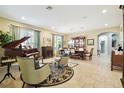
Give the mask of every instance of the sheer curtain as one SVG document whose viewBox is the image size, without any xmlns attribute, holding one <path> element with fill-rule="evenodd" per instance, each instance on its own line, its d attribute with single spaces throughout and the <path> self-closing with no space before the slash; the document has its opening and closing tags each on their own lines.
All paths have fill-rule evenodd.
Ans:
<svg viewBox="0 0 124 93">
<path fill-rule="evenodd" d="M 40 39 L 40 32 L 36 30 L 25 28 L 20 27 L 12 25 L 11 26 L 11 30 L 10 28 L 11 32 L 12 36 L 13 36 L 13 40 L 21 39 L 22 38 L 26 36 L 29 36 L 30 38 L 24 42 L 23 41 L 22 46 L 31 46 L 33 48 L 39 48 L 40 46 L 39 47 Z"/>
<path fill-rule="evenodd" d="M 12 36 L 12 41 L 19 39 L 20 39 L 20 27 L 16 26 L 11 24 L 10 27 L 10 32 Z"/>
<path fill-rule="evenodd" d="M 54 50 L 57 51 L 61 48 L 63 47 L 63 37 L 59 35 L 53 35 L 53 40 L 54 38 L 53 42 L 54 41 L 53 45 L 54 43 Z"/>
</svg>

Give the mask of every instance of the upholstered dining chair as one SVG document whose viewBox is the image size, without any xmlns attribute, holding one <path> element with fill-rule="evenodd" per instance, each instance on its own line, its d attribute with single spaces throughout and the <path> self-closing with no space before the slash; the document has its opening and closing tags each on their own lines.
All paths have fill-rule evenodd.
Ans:
<svg viewBox="0 0 124 93">
<path fill-rule="evenodd" d="M 89 57 L 89 60 L 92 60 L 92 57 L 94 48 L 91 48 L 90 52 L 86 53 L 85 54 L 85 58 L 88 57 Z"/>
<path fill-rule="evenodd" d="M 70 54 L 75 54 L 75 49 L 73 48 L 70 49 Z"/>
<path fill-rule="evenodd" d="M 45 64 L 37 69 L 35 69 L 34 59 L 29 58 L 25 57 L 17 57 L 18 62 L 20 67 L 21 73 L 21 78 L 23 82 L 23 86 L 21 87 L 24 87 L 25 83 L 32 86 L 38 87 L 41 82 L 42 82 L 49 77 L 50 73 L 50 69 L 48 64 Z"/>
</svg>

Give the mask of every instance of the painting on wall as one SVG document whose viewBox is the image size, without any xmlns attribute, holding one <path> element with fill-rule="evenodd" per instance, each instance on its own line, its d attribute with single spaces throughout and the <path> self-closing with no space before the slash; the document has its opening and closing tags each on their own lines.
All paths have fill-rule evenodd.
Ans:
<svg viewBox="0 0 124 93">
<path fill-rule="evenodd" d="M 46 46 L 50 45 L 51 41 L 51 38 L 48 38 L 44 37 L 43 40 L 44 45 Z"/>
<path fill-rule="evenodd" d="M 87 41 L 87 45 L 94 45 L 94 39 L 88 39 Z"/>
</svg>

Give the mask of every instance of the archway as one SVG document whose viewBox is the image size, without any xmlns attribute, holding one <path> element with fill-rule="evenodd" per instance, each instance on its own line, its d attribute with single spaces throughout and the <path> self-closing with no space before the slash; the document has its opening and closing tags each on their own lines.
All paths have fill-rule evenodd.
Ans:
<svg viewBox="0 0 124 93">
<path fill-rule="evenodd" d="M 97 50 L 99 50 L 100 54 L 105 55 L 111 55 L 111 50 L 117 46 L 118 45 L 119 37 L 117 33 L 113 32 L 105 32 L 98 34 L 97 41 Z"/>
</svg>

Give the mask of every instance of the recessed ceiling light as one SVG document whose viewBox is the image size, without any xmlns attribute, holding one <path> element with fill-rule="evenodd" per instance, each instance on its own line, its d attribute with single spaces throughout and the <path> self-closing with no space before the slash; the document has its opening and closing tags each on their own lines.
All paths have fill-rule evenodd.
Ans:
<svg viewBox="0 0 124 93">
<path fill-rule="evenodd" d="M 105 10 L 104 8 L 102 11 L 103 14 L 107 12 L 106 8 Z"/>
<path fill-rule="evenodd" d="M 25 20 L 25 17 L 21 17 L 21 19 Z"/>
<path fill-rule="evenodd" d="M 108 26 L 108 24 L 105 24 L 105 26 Z"/>
<path fill-rule="evenodd" d="M 72 28 L 69 30 L 72 31 Z"/>
<path fill-rule="evenodd" d="M 87 17 L 88 16 L 83 16 L 83 19 L 86 19 Z"/>
<path fill-rule="evenodd" d="M 50 28 L 55 29 L 55 27 L 53 26 Z"/>
<path fill-rule="evenodd" d="M 84 27 L 80 27 L 80 29 L 84 29 Z"/>
<path fill-rule="evenodd" d="M 46 9 L 48 10 L 52 10 L 54 8 L 51 6 L 47 6 Z"/>
</svg>

